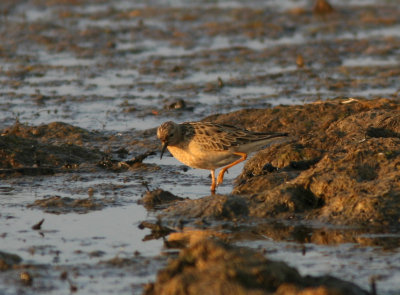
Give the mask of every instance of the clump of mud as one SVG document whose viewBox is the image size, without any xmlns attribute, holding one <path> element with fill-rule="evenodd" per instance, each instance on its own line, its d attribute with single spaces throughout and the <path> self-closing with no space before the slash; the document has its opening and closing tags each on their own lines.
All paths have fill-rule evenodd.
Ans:
<svg viewBox="0 0 400 295">
<path fill-rule="evenodd" d="M 184 199 L 173 194 L 167 191 L 165 191 L 161 189 L 151 191 L 147 191 L 142 198 L 138 202 L 139 204 L 143 204 L 145 208 L 149 210 L 152 209 L 159 209 L 165 206 L 174 202 L 180 201 Z"/>
<path fill-rule="evenodd" d="M 3 271 L 11 269 L 14 265 L 18 265 L 22 260 L 18 255 L 13 254 L 0 251 L 0 271 Z"/>
<path fill-rule="evenodd" d="M 169 215 L 173 215 L 177 217 L 182 216 L 192 219 L 203 218 L 214 218 L 222 220 L 224 219 L 235 220 L 240 218 L 249 216 L 249 203 L 246 199 L 239 196 L 231 195 L 230 196 L 224 195 L 213 195 L 194 200 L 186 200 L 173 205 L 163 211 L 164 214 Z"/>
<path fill-rule="evenodd" d="M 204 120 L 238 125 L 255 131 L 266 132 L 285 131 L 290 133 L 291 140 L 267 148 L 259 152 L 247 162 L 241 175 L 237 178 L 235 187 L 231 196 L 206 198 L 202 200 L 187 201 L 168 209 L 167 213 L 194 217 L 210 216 L 232 218 L 216 209 L 214 213 L 200 208 L 214 208 L 213 202 L 223 202 L 217 206 L 221 208 L 240 197 L 241 208 L 237 214 L 233 211 L 233 218 L 241 216 L 245 211 L 249 216 L 315 220 L 337 224 L 387 226 L 397 226 L 400 218 L 400 105 L 396 100 L 378 99 L 369 101 L 352 99 L 346 100 L 338 99 L 330 101 L 296 106 L 279 106 L 272 109 L 244 110 L 223 115 L 215 115 Z"/>
<path fill-rule="evenodd" d="M 76 145 L 81 146 L 90 142 L 93 142 L 96 137 L 102 137 L 95 132 L 91 132 L 79 127 L 74 126 L 61 122 L 53 122 L 48 124 L 44 124 L 39 126 L 31 126 L 17 122 L 15 124 L 7 128 L 2 131 L 2 136 L 8 135 L 9 136 L 13 135 L 18 137 L 31 139 L 35 139 L 43 143 L 51 143 L 58 144 L 56 143 L 72 144 Z"/>
<path fill-rule="evenodd" d="M 147 157 L 154 154 L 155 144 L 145 137 L 151 137 L 155 132 L 138 132 L 118 137 L 84 129 L 61 122 L 54 122 L 38 126 L 30 126 L 16 122 L 15 124 L 0 131 L 0 177 L 10 175 L 50 175 L 71 169 L 88 168 L 93 169 L 100 168 L 116 172 L 143 168 L 142 161 Z M 123 147 L 131 149 L 130 151 Z"/>
<path fill-rule="evenodd" d="M 109 198 L 97 199 L 91 197 L 82 199 L 74 199 L 69 197 L 52 196 L 48 197 L 41 199 L 35 201 L 27 206 L 30 208 L 39 208 L 43 209 L 47 213 L 59 214 L 68 213 L 86 213 L 90 211 L 96 210 L 100 210 L 104 207 L 108 205 L 114 205 L 116 204 L 115 200 Z"/>
<path fill-rule="evenodd" d="M 282 262 L 266 259 L 263 255 L 247 248 L 241 248 L 228 245 L 218 241 L 208 240 L 202 240 L 181 251 L 179 257 L 171 261 L 168 266 L 158 273 L 156 283 L 147 285 L 144 295 L 159 294 L 259 294 L 291 294 L 295 295 L 306 294 L 315 295 L 319 294 L 352 295 L 365 295 L 369 293 L 351 283 L 328 276 L 314 277 L 300 275 L 297 270 Z"/>
<path fill-rule="evenodd" d="M 29 126 L 17 123 L 10 127 L 2 130 L 0 138 L 0 168 L 7 169 L 18 169 L 14 171 L 24 174 L 32 174 L 36 171 L 40 174 L 50 174 L 54 168 L 67 168 L 76 167 L 83 163 L 93 163 L 100 160 L 104 154 L 97 149 L 83 146 L 86 143 L 96 141 L 94 138 L 100 136 L 86 130 L 63 123 L 57 122 L 39 126 Z M 45 168 L 50 169 L 50 172 L 46 173 Z M 3 173 L 8 173 L 5 169 Z"/>
</svg>

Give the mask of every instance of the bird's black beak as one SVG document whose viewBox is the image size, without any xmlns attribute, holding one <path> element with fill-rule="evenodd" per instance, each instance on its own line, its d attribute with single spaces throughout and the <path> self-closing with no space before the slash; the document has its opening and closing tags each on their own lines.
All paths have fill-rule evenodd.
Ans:
<svg viewBox="0 0 400 295">
<path fill-rule="evenodd" d="M 164 140 L 161 152 L 160 159 L 162 159 L 162 157 L 168 145 L 168 143 L 169 142 L 165 141 Z"/>
</svg>

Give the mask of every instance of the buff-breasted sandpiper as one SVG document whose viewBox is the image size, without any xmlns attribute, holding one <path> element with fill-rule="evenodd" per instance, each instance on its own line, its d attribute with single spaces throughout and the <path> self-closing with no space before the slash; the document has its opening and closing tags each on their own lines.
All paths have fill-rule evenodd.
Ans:
<svg viewBox="0 0 400 295">
<path fill-rule="evenodd" d="M 179 161 L 190 167 L 210 170 L 212 179 L 211 192 L 215 193 L 216 186 L 220 185 L 223 181 L 224 173 L 230 168 L 245 160 L 249 153 L 253 152 L 270 143 L 275 139 L 279 137 L 284 137 L 288 135 L 287 133 L 264 133 L 254 132 L 229 125 L 206 122 L 185 122 L 179 124 L 169 121 L 162 124 L 157 131 L 157 136 L 162 142 L 161 159 L 166 148 Z M 215 180 L 215 169 L 223 167 Z"/>
</svg>

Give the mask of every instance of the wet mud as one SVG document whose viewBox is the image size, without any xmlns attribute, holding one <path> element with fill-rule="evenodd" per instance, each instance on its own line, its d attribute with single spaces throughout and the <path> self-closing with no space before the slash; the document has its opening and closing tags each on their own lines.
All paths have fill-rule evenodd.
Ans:
<svg viewBox="0 0 400 295">
<path fill-rule="evenodd" d="M 161 209 L 162 207 L 166 207 L 171 203 L 183 200 L 185 200 L 182 198 L 174 195 L 167 191 L 161 190 L 163 189 L 160 189 L 152 191 L 147 191 L 145 195 L 138 202 L 139 204 L 143 204 L 148 210 L 155 209 Z"/>
<path fill-rule="evenodd" d="M 0 270 L 3 271 L 7 270 L 11 268 L 15 265 L 17 265 L 23 260 L 17 255 L 4 252 L 0 252 Z"/>
<path fill-rule="evenodd" d="M 302 277 L 297 270 L 282 262 L 269 260 L 260 253 L 244 248 L 232 247 L 218 241 L 204 240 L 189 247 L 181 252 L 178 258 L 170 262 L 167 267 L 158 273 L 156 283 L 148 285 L 144 294 L 262 294 L 350 294 L 366 295 L 370 294 L 353 284 L 327 276 L 321 277 Z"/>
<path fill-rule="evenodd" d="M 95 199 L 91 198 L 79 199 L 67 198 L 69 197 L 52 196 L 54 197 L 46 197 L 42 199 L 36 201 L 32 204 L 28 205 L 28 208 L 43 208 L 46 212 L 56 214 L 75 212 L 76 213 L 86 213 L 92 210 L 101 210 L 106 204 L 110 205 L 115 204 L 115 201 L 111 199 Z"/>
<path fill-rule="evenodd" d="M 382 99 L 365 101 L 361 100 L 336 100 L 301 106 L 280 107 L 264 110 L 239 111 L 225 115 L 211 117 L 218 123 L 232 122 L 256 131 L 288 131 L 292 137 L 291 142 L 279 144 L 258 153 L 247 162 L 242 173 L 238 178 L 232 194 L 244 196 L 250 216 L 310 219 L 337 224 L 345 224 L 355 226 L 397 226 L 400 219 L 399 200 L 400 189 L 399 176 L 400 154 L 400 128 L 399 105 L 397 101 Z"/>
<path fill-rule="evenodd" d="M 52 0 L 14 1 L 4 0 L 0 4 L 0 283 L 3 294 L 192 294 L 203 293 L 226 294 L 397 294 L 400 287 L 400 197 L 400 120 L 399 89 L 400 7 L 394 1 L 258 1 L 156 1 Z M 215 195 L 209 195 L 209 172 L 187 168 L 168 156 L 159 159 L 160 144 L 155 136 L 157 126 L 168 120 L 178 121 L 203 120 L 235 125 L 255 131 L 289 132 L 290 138 L 261 150 L 250 157 L 244 165 L 232 168 Z"/>
<path fill-rule="evenodd" d="M 27 173 L 35 171 L 39 174 L 49 172 L 55 173 L 56 169 L 65 169 L 77 167 L 81 164 L 99 161 L 104 155 L 99 151 L 92 148 L 86 148 L 82 146 L 84 140 L 89 141 L 89 132 L 82 129 L 61 123 L 52 123 L 47 125 L 35 127 L 27 126 L 23 126 L 18 122 L 11 127 L 4 129 L 0 138 L 1 170 L 4 173 L 15 171 L 17 173 Z"/>
</svg>

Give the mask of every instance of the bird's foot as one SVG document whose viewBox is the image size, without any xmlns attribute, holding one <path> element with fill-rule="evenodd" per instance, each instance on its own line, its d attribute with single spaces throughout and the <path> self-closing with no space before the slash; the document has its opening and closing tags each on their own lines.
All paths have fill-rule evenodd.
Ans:
<svg viewBox="0 0 400 295">
<path fill-rule="evenodd" d="M 216 186 L 215 182 L 213 182 L 210 188 L 212 196 L 213 195 L 214 195 L 216 190 Z"/>
<path fill-rule="evenodd" d="M 217 181 L 217 186 L 222 184 L 223 182 L 224 173 L 228 170 L 221 170 L 218 176 Z"/>
</svg>

